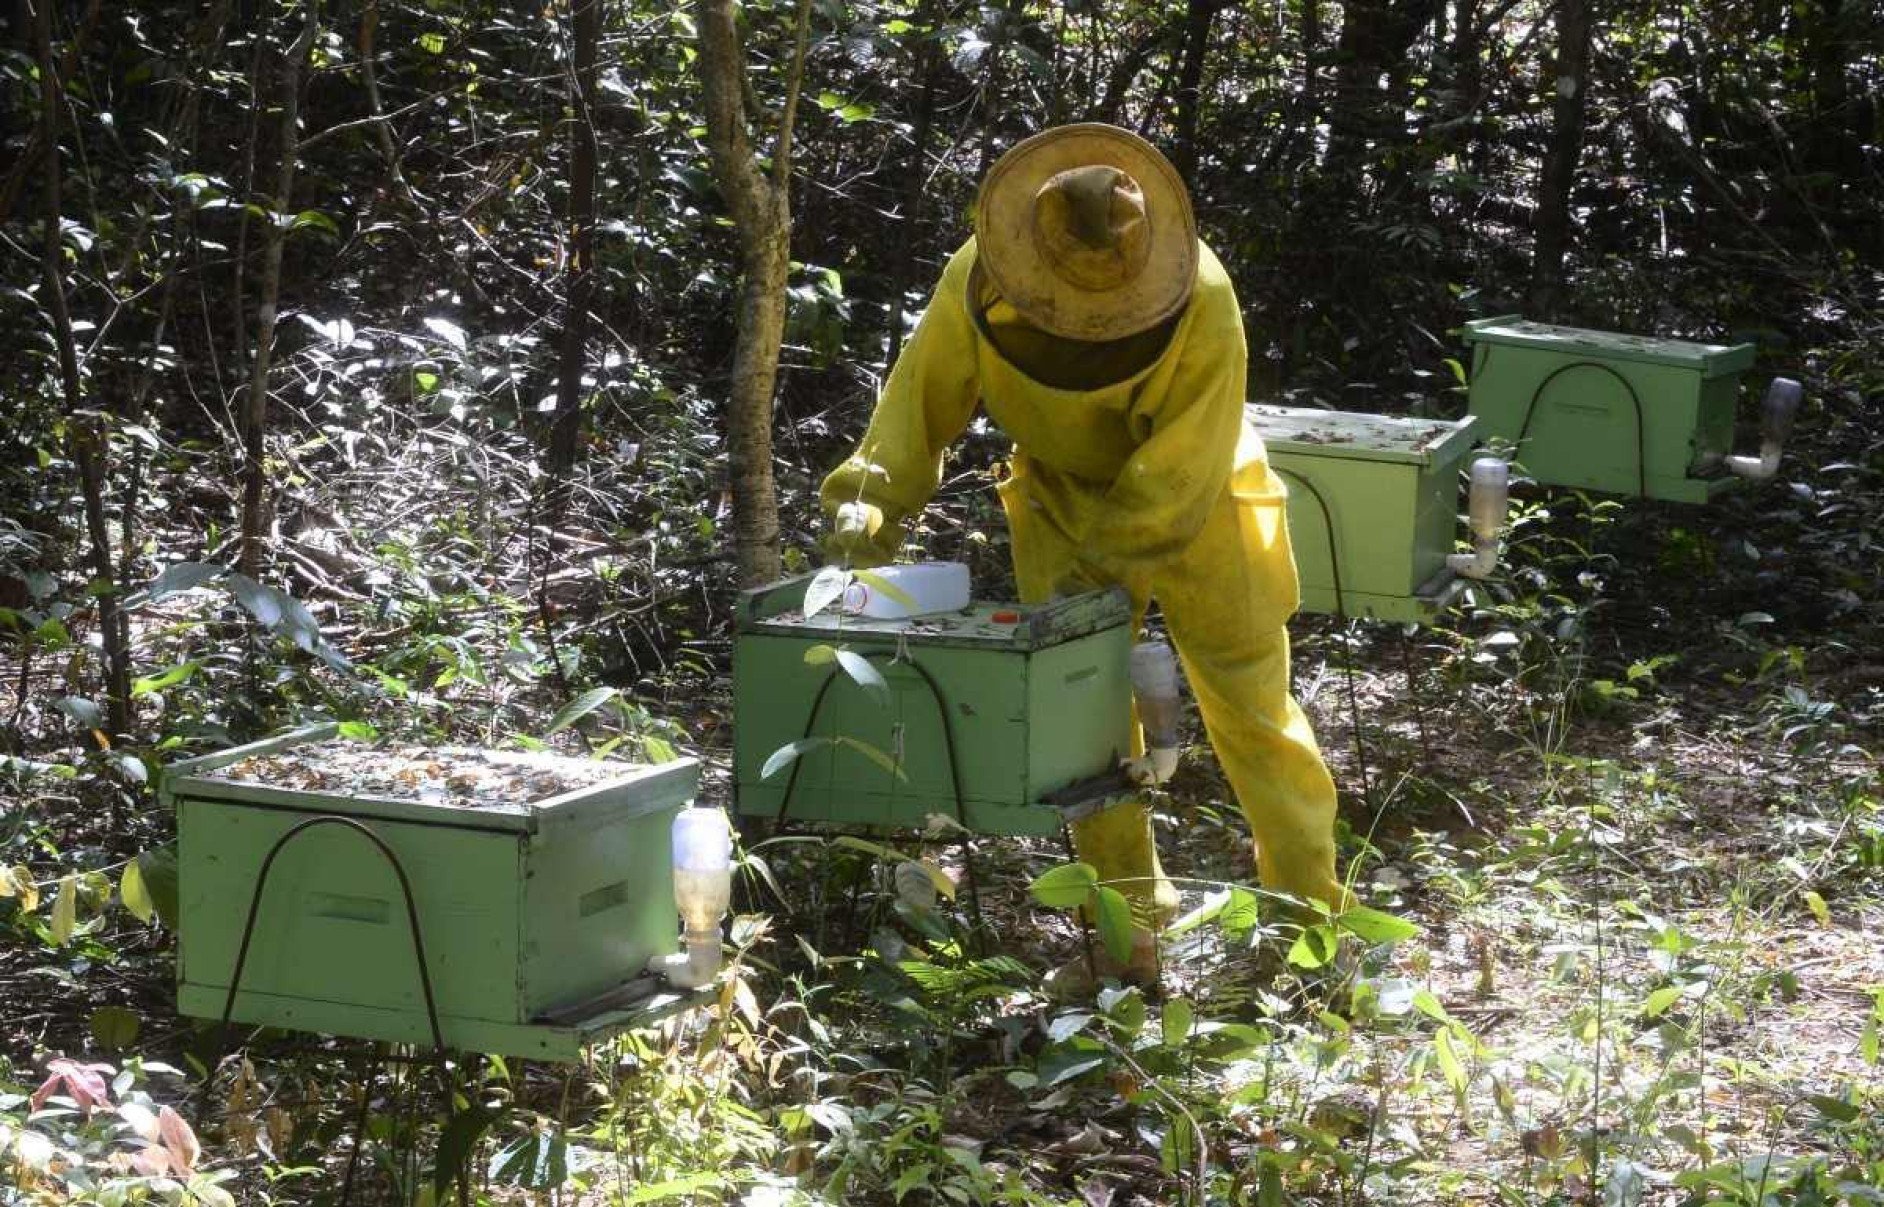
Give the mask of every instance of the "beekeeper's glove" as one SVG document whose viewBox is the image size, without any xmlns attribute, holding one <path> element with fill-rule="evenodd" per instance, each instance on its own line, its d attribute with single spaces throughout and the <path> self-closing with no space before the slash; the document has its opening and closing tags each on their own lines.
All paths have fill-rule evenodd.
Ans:
<svg viewBox="0 0 1884 1207">
<path fill-rule="evenodd" d="M 825 541 L 825 552 L 830 562 L 863 567 L 880 565 L 887 560 L 874 538 L 883 525 L 884 517 L 881 508 L 863 502 L 849 502 L 838 505 L 831 518 L 831 529 Z"/>
</svg>

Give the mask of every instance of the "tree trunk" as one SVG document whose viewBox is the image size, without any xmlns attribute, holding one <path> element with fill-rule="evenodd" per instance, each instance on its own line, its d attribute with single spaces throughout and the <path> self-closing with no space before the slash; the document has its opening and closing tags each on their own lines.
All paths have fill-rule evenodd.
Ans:
<svg viewBox="0 0 1884 1207">
<path fill-rule="evenodd" d="M 1528 300 L 1530 313 L 1541 320 L 1555 317 L 1560 310 L 1565 259 L 1571 236 L 1570 197 L 1582 148 L 1589 73 L 1588 63 L 1593 20 L 1592 0 L 1559 0 L 1557 19 L 1557 54 L 1549 78 L 1553 88 L 1553 127 L 1542 165 L 1535 222 L 1532 273 Z"/>
<path fill-rule="evenodd" d="M 1382 78 L 1401 80 L 1409 74 L 1406 59 L 1421 32 L 1432 23 L 1440 0 L 1368 0 L 1345 5 L 1342 29 L 1335 50 L 1334 94 L 1328 111 L 1330 129 L 1325 167 L 1330 175 L 1353 177 L 1361 175 L 1366 165 L 1383 159 L 1377 145 L 1405 138 L 1405 126 L 1394 87 L 1383 87 Z"/>
<path fill-rule="evenodd" d="M 716 182 L 725 196 L 737 231 L 743 279 L 733 368 L 728 400 L 729 482 L 738 573 L 743 584 L 755 585 L 776 579 L 781 571 L 780 532 L 772 453 L 772 420 L 779 354 L 783 336 L 791 227 L 789 196 L 792 134 L 809 29 L 810 0 L 799 0 L 795 54 L 773 153 L 771 179 L 761 172 L 744 110 L 745 64 L 732 0 L 701 0 L 699 27 L 700 67 L 708 131 L 708 146 Z"/>
<path fill-rule="evenodd" d="M 40 175 L 44 208 L 42 262 L 47 306 L 52 322 L 71 453 L 79 472 L 103 651 L 107 728 L 112 736 L 127 734 L 131 723 L 128 625 L 119 603 L 120 586 L 109 533 L 105 496 L 107 442 L 103 415 L 86 407 L 74 333 L 65 293 L 62 175 L 59 141 L 63 98 L 61 73 L 52 51 L 52 0 L 29 0 L 40 85 L 39 141 L 44 162 Z"/>
<path fill-rule="evenodd" d="M 379 87 L 376 56 L 377 34 L 380 17 L 380 0 L 365 0 L 361 14 L 357 43 L 361 72 L 361 78 L 377 144 L 387 167 L 390 182 L 402 198 L 413 200 L 411 190 L 404 176 L 402 160 L 389 122 L 385 116 Z"/>
<path fill-rule="evenodd" d="M 573 55 L 570 88 L 572 160 L 567 225 L 569 276 L 565 301 L 557 394 L 546 468 L 551 485 L 549 517 L 552 528 L 560 519 L 566 497 L 566 478 L 574 464 L 580 440 L 584 354 L 593 288 L 593 243 L 598 145 L 595 126 L 597 50 L 602 32 L 601 0 L 576 0 L 572 12 Z"/>
<path fill-rule="evenodd" d="M 301 32 L 285 52 L 280 71 L 280 113 L 276 189 L 266 208 L 271 216 L 264 229 L 262 273 L 257 308 L 257 331 L 244 408 L 244 469 L 239 570 L 252 578 L 258 575 L 268 524 L 265 448 L 268 420 L 268 380 L 277 323 L 283 249 L 287 232 L 282 219 L 292 211 L 290 203 L 299 152 L 299 96 L 302 67 L 315 40 L 319 19 L 319 4 L 310 0 Z"/>
<path fill-rule="evenodd" d="M 1200 95 L 1204 62 L 1218 5 L 1216 0 L 1188 0 L 1184 30 L 1183 51 L 1178 74 L 1172 160 L 1181 177 L 1194 189 L 1196 164 L 1196 136 L 1199 119 Z"/>
</svg>

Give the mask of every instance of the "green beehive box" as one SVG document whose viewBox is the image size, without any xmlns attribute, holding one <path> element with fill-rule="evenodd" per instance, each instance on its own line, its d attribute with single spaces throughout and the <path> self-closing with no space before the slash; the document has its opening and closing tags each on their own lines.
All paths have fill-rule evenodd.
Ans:
<svg viewBox="0 0 1884 1207">
<path fill-rule="evenodd" d="M 1480 419 L 1479 439 L 1498 438 L 1516 445 L 1515 461 L 1537 482 L 1685 502 L 1706 502 L 1741 480 L 1717 470 L 1705 477 L 1691 471 L 1730 452 L 1740 375 L 1752 365 L 1756 351 L 1752 344 L 1720 345 L 1610 333 L 1502 317 L 1468 322 L 1464 338 L 1472 347 L 1469 411 Z"/>
<path fill-rule="evenodd" d="M 808 620 L 798 611 L 809 579 L 799 578 L 746 593 L 740 601 L 734 654 L 736 802 L 741 814 L 855 825 L 922 828 L 932 814 L 957 818 L 956 782 L 967 828 L 993 834 L 1058 834 L 1063 816 L 1043 799 L 1068 784 L 1110 771 L 1129 751 L 1131 728 L 1129 672 L 1130 604 L 1122 591 L 1096 592 L 1038 607 L 977 603 L 962 611 L 897 620 L 864 619 L 827 610 Z M 868 658 L 886 680 L 888 700 L 879 700 L 830 663 L 808 666 L 805 654 L 815 646 L 840 646 Z M 761 772 L 774 751 L 808 736 L 853 738 L 889 755 L 901 769 L 901 778 L 853 748 L 823 745 L 766 778 Z"/>
<path fill-rule="evenodd" d="M 177 764 L 164 775 L 163 795 L 176 809 L 179 835 L 179 1009 L 186 1015 L 217 1020 L 223 1015 L 256 888 L 273 850 L 230 1018 L 238 1022 L 430 1046 L 433 1037 L 401 878 L 373 838 L 395 857 L 409 884 L 442 1039 L 450 1048 L 561 1060 L 671 998 L 642 973 L 650 956 L 677 948 L 670 849 L 671 819 L 696 794 L 698 766 L 686 759 L 654 766 L 608 764 L 620 774 L 539 799 L 460 802 L 231 780 L 224 771 L 247 758 L 287 755 L 317 768 L 335 730 L 322 726 Z M 481 757 L 554 773 L 557 764 L 575 764 L 593 782 L 598 764 L 549 756 L 485 754 Z"/>
<path fill-rule="evenodd" d="M 1461 584 L 1445 564 L 1460 530 L 1460 471 L 1476 435 L 1470 418 L 1455 422 L 1253 404 L 1247 410 L 1268 451 L 1270 463 L 1289 489 L 1289 532 L 1301 584 L 1302 610 L 1399 622 L 1425 622 L 1451 601 Z"/>
</svg>

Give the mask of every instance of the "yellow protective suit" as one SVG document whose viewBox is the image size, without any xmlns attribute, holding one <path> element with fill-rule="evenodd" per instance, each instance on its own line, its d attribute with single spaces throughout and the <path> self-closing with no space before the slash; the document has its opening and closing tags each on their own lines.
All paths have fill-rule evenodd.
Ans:
<svg viewBox="0 0 1884 1207">
<path fill-rule="evenodd" d="M 1019 593 L 1024 603 L 1113 583 L 1128 588 L 1138 618 L 1155 597 L 1187 674 L 1207 732 L 1256 841 L 1258 873 L 1264 885 L 1341 908 L 1349 902 L 1334 870 L 1335 789 L 1306 718 L 1290 694 L 1287 621 L 1300 600 L 1284 514 L 1286 490 L 1269 468 L 1261 440 L 1244 418 L 1246 351 L 1238 305 L 1226 271 L 1206 247 L 1186 310 L 1168 325 L 1109 344 L 1076 344 L 1031 330 L 976 274 L 973 239 L 953 256 L 923 317 L 894 365 L 858 451 L 826 478 L 820 495 L 828 513 L 848 504 L 865 504 L 871 522 L 844 542 L 856 565 L 882 564 L 899 552 L 904 520 L 924 506 L 938 487 L 944 450 L 962 433 L 979 402 L 1015 443 L 1012 476 L 1001 485 Z M 1148 925 L 1169 916 L 1178 898 L 1160 869 L 1145 804 L 1121 805 L 1073 826 L 1076 853 L 1125 894 Z"/>
</svg>

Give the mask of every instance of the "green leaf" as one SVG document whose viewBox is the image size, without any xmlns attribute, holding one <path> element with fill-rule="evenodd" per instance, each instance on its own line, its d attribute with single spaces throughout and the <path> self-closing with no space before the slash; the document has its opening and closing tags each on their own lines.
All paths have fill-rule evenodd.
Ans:
<svg viewBox="0 0 1884 1207">
<path fill-rule="evenodd" d="M 832 847 L 856 850 L 883 861 L 893 863 L 901 862 L 909 858 L 904 854 L 888 847 L 854 835 L 838 835 L 832 839 Z"/>
<path fill-rule="evenodd" d="M 1394 943 L 1414 937 L 1420 932 L 1415 924 L 1391 914 L 1364 906 L 1355 906 L 1336 916 L 1335 923 L 1372 945 Z"/>
<path fill-rule="evenodd" d="M 704 1171 L 653 1183 L 642 1183 L 620 1198 L 612 1200 L 622 1207 L 633 1207 L 637 1205 L 685 1199 L 692 1200 L 710 1190 L 726 1188 L 730 1185 L 725 1175 L 717 1171 Z"/>
<path fill-rule="evenodd" d="M 63 946 L 70 941 L 76 929 L 77 883 L 75 875 L 67 874 L 61 880 L 52 910 L 50 922 L 50 935 L 56 945 Z"/>
<path fill-rule="evenodd" d="M 1812 890 L 1805 890 L 1802 895 L 1807 907 L 1821 927 L 1829 927 L 1831 923 L 1831 916 L 1829 908 L 1822 895 Z"/>
<path fill-rule="evenodd" d="M 1043 1051 L 1037 1070 L 1041 1083 L 1049 1087 L 1077 1078 L 1105 1064 L 1109 1053 L 1098 1041 L 1082 1036 L 1077 1036 L 1065 1043 L 1052 1045 Z"/>
<path fill-rule="evenodd" d="M 587 691 L 567 703 L 553 716 L 544 732 L 546 736 L 560 732 L 620 695 L 618 689 L 611 687 L 597 687 Z"/>
<path fill-rule="evenodd" d="M 1821 1115 L 1836 1122 L 1849 1123 L 1857 1121 L 1862 1115 L 1862 1109 L 1855 1103 L 1823 1094 L 1808 1094 L 1807 1098 Z"/>
<path fill-rule="evenodd" d="M 769 778 L 804 754 L 814 750 L 832 745 L 833 739 L 822 736 L 814 736 L 794 741 L 774 751 L 766 760 L 761 769 L 760 775 L 763 780 Z"/>
<path fill-rule="evenodd" d="M 828 665 L 836 660 L 837 647 L 823 643 L 818 643 L 807 647 L 803 656 L 803 663 L 808 666 L 821 666 Z"/>
<path fill-rule="evenodd" d="M 1075 908 L 1086 905 L 1091 899 L 1098 882 L 1097 870 L 1088 864 L 1077 862 L 1051 868 L 1033 881 L 1029 887 L 1030 894 L 1045 907 L 1060 909 Z"/>
<path fill-rule="evenodd" d="M 1120 891 L 1109 886 L 1100 886 L 1096 889 L 1095 908 L 1096 927 L 1108 954 L 1121 963 L 1128 963 L 1133 953 L 1134 928 L 1129 902 Z"/>
<path fill-rule="evenodd" d="M 1304 927 L 1291 946 L 1286 958 L 1289 964 L 1306 969 L 1319 969 L 1332 961 L 1339 938 L 1333 928 L 1325 925 L 1314 925 Z"/>
<path fill-rule="evenodd" d="M 826 566 L 818 571 L 807 586 L 802 606 L 803 615 L 807 618 L 813 617 L 836 601 L 842 598 L 851 580 L 850 572 L 838 566 Z"/>
<path fill-rule="evenodd" d="M 155 907 L 148 889 L 145 884 L 140 862 L 133 858 L 125 867 L 120 879 L 119 896 L 126 909 L 140 922 L 147 924 L 155 918 Z"/>
<path fill-rule="evenodd" d="M 192 661 L 178 664 L 155 676 L 139 678 L 132 683 L 132 695 L 136 697 L 150 695 L 180 683 L 191 677 L 200 667 L 199 663 Z"/>
<path fill-rule="evenodd" d="M 892 1184 L 891 1191 L 895 1201 L 899 1204 L 910 1191 L 927 1185 L 931 1173 L 934 1167 L 929 1162 L 918 1162 L 903 1171 Z"/>
<path fill-rule="evenodd" d="M 440 1133 L 433 1170 L 432 1187 L 437 1198 L 442 1201 L 448 1191 L 459 1179 L 482 1137 L 501 1116 L 501 1112 L 481 1106 L 472 1106 L 467 1109 L 453 1113 Z"/>
<path fill-rule="evenodd" d="M 884 596 L 904 607 L 913 610 L 917 605 L 913 596 L 885 576 L 865 570 L 853 571 L 854 578 L 875 592 Z"/>
<path fill-rule="evenodd" d="M 851 650 L 839 648 L 834 652 L 837 662 L 852 680 L 875 696 L 882 703 L 887 703 L 889 698 L 889 687 L 883 675 L 866 657 Z"/>
<path fill-rule="evenodd" d="M 283 616 L 279 594 L 245 575 L 231 572 L 227 579 L 229 587 L 240 605 L 250 612 L 264 627 L 274 629 L 281 623 Z"/>
<path fill-rule="evenodd" d="M 369 723 L 357 720 L 340 721 L 337 726 L 337 735 L 350 741 L 370 743 L 378 738 L 378 730 Z"/>
<path fill-rule="evenodd" d="M 1160 1166 L 1167 1174 L 1176 1176 L 1185 1174 L 1195 1161 L 1197 1141 L 1196 1133 L 1189 1118 L 1183 1114 L 1173 1113 L 1169 1118 L 1169 1123 L 1160 1143 Z"/>
<path fill-rule="evenodd" d="M 1442 1075 L 1456 1096 L 1464 1097 L 1467 1085 L 1467 1076 L 1453 1043 L 1450 1028 L 1440 1030 L 1435 1037 L 1435 1052 Z"/>
<path fill-rule="evenodd" d="M 320 211 L 311 209 L 299 212 L 289 219 L 288 230 L 292 231 L 313 228 L 337 236 L 341 233 L 339 227 L 330 216 Z"/>
<path fill-rule="evenodd" d="M 1261 923 L 1261 904 L 1257 894 L 1245 886 L 1232 885 L 1219 922 L 1227 938 L 1239 942 Z"/>
<path fill-rule="evenodd" d="M 560 1187 L 568 1180 L 566 1140 L 559 1134 L 531 1131 L 498 1152 L 492 1163 L 490 1172 L 493 1180 L 534 1190 L 546 1190 Z"/>
<path fill-rule="evenodd" d="M 426 32 L 419 36 L 418 43 L 421 49 L 430 54 L 437 55 L 444 53 L 446 41 L 442 34 L 435 32 Z"/>
<path fill-rule="evenodd" d="M 1665 986 L 1652 992 L 1644 1002 L 1641 1011 L 1643 1018 L 1654 1018 L 1661 1015 L 1683 996 L 1683 988 L 1679 986 Z"/>
<path fill-rule="evenodd" d="M 929 860 L 914 860 L 913 865 L 920 868 L 934 886 L 938 894 L 945 899 L 952 901 L 956 899 L 957 891 L 957 884 L 947 871 Z"/>
<path fill-rule="evenodd" d="M 145 602 L 156 602 L 170 595 L 193 589 L 221 578 L 226 572 L 224 567 L 212 564 L 186 561 L 172 564 L 164 569 L 148 586 Z"/>
<path fill-rule="evenodd" d="M 54 702 L 54 707 L 82 727 L 88 729 L 101 729 L 104 723 L 103 711 L 97 703 L 87 698 L 69 695 L 60 698 Z"/>
<path fill-rule="evenodd" d="M 1188 1038 L 1194 1021 L 1194 1009 L 1186 999 L 1174 998 L 1166 1002 L 1161 1019 L 1161 1036 L 1164 1044 L 1169 1047 L 1180 1047 Z"/>
<path fill-rule="evenodd" d="M 897 761 L 888 753 L 870 743 L 847 736 L 840 736 L 831 740 L 835 746 L 854 750 L 900 781 L 907 782 L 907 775 Z"/>
<path fill-rule="evenodd" d="M 1231 897 L 1229 890 L 1221 890 L 1209 895 L 1203 903 L 1167 926 L 1163 933 L 1168 936 L 1181 935 L 1221 916 Z"/>
<path fill-rule="evenodd" d="M 1056 1016 L 1048 1023 L 1047 1032 L 1050 1042 L 1058 1043 L 1066 1041 L 1083 1030 L 1096 1016 L 1089 1010 L 1066 1011 Z"/>
<path fill-rule="evenodd" d="M 89 1022 L 91 1032 L 101 1046 L 108 1051 L 117 1051 L 129 1048 L 134 1042 L 142 1025 L 137 1013 L 122 1007 L 107 1006 L 96 1010 L 91 1014 Z"/>
<path fill-rule="evenodd" d="M 159 922 L 167 928 L 174 930 L 177 924 L 178 912 L 178 868 L 176 847 L 171 844 L 140 853 L 137 860 L 141 879 Z"/>
<path fill-rule="evenodd" d="M 1420 989 L 1412 994 L 1411 1005 L 1422 1014 L 1442 1024 L 1448 1024 L 1452 1021 L 1449 1013 L 1430 990 Z"/>
<path fill-rule="evenodd" d="M 1116 989 L 1108 988 L 1100 991 L 1097 1002 L 1116 1031 L 1126 1040 L 1134 1040 L 1143 1030 L 1147 1017 L 1147 1009 L 1143 995 L 1136 986 L 1129 985 Z"/>
</svg>

